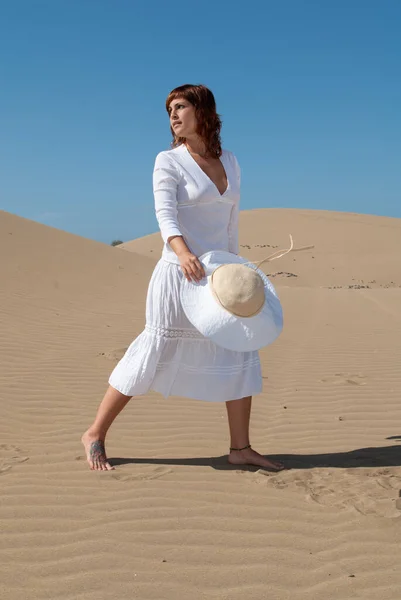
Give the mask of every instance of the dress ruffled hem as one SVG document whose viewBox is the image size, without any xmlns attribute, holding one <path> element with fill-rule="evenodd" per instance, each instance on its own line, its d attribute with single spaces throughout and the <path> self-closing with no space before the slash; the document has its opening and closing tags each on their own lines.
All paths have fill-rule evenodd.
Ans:
<svg viewBox="0 0 401 600">
<path fill-rule="evenodd" d="M 198 340 L 194 343 L 195 338 L 187 337 L 166 337 L 151 333 L 145 329 L 129 347 L 123 357 L 110 375 L 109 384 L 123 394 L 129 396 L 140 396 L 152 390 L 162 394 L 166 399 L 170 396 L 178 396 L 213 402 L 231 400 L 254 395 L 262 391 L 262 380 L 259 356 L 254 353 L 234 353 L 236 361 L 225 365 L 219 364 L 219 351 L 228 352 L 203 337 L 202 349 L 200 353 Z"/>
<path fill-rule="evenodd" d="M 183 275 L 179 267 L 160 259 L 153 273 L 148 291 L 145 329 L 131 344 L 109 377 L 109 384 L 124 395 L 131 396 L 140 396 L 152 390 L 162 394 L 166 399 L 170 396 L 179 396 L 213 402 L 221 402 L 254 395 L 261 392 L 263 383 L 258 351 L 236 352 L 218 346 L 195 329 L 187 319 L 180 304 L 179 291 Z"/>
</svg>

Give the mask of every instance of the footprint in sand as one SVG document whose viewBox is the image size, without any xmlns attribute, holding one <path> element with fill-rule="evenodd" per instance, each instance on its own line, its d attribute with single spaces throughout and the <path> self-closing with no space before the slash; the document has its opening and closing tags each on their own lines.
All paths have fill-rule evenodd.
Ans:
<svg viewBox="0 0 401 600">
<path fill-rule="evenodd" d="M 124 470 L 118 470 L 110 472 L 110 473 L 113 478 L 123 482 L 126 482 L 138 480 L 151 480 L 160 478 L 172 472 L 172 468 L 162 467 L 157 467 L 145 471 L 139 472 L 124 472 Z"/>
<path fill-rule="evenodd" d="M 334 375 L 330 376 L 320 379 L 321 382 L 326 383 L 337 385 L 347 383 L 345 384 L 351 385 L 362 386 L 367 384 L 366 380 L 367 378 L 366 376 L 360 373 L 350 373 L 344 372 L 346 373 L 335 373 Z"/>
<path fill-rule="evenodd" d="M 303 494 L 306 501 L 310 501 L 322 505 L 344 510 L 353 509 L 364 515 L 380 516 L 390 518 L 398 517 L 400 508 L 398 498 L 401 485 L 401 477 L 394 468 L 371 468 L 337 469 L 317 468 L 309 471 L 301 470 L 289 471 L 267 477 L 260 471 L 253 474 L 255 482 L 270 485 L 283 490 L 287 489 Z"/>
<path fill-rule="evenodd" d="M 104 352 L 102 352 L 98 353 L 98 356 L 104 357 L 111 360 L 120 360 L 123 356 L 128 348 L 126 347 L 123 348 L 114 349 Z"/>
<path fill-rule="evenodd" d="M 0 474 L 4 474 L 9 471 L 10 471 L 13 466 L 20 463 L 25 462 L 30 458 L 26 456 L 23 456 L 21 450 L 17 446 L 10 444 L 0 444 Z"/>
</svg>

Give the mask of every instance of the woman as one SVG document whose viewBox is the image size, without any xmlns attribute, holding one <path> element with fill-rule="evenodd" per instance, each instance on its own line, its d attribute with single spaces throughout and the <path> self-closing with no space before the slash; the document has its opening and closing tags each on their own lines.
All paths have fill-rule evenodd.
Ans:
<svg viewBox="0 0 401 600">
<path fill-rule="evenodd" d="M 258 352 L 236 352 L 219 347 L 199 333 L 186 317 L 180 304 L 179 291 L 184 277 L 190 281 L 200 281 L 205 275 L 204 269 L 197 257 L 211 250 L 224 250 L 238 254 L 238 222 L 240 191 L 240 170 L 237 160 L 231 152 L 221 149 L 220 135 L 221 123 L 212 92 L 203 85 L 185 85 L 174 89 L 167 98 L 166 105 L 173 137 L 172 149 L 157 154 L 153 176 L 153 183 L 156 215 L 164 243 L 163 253 L 152 275 L 147 296 L 145 329 L 132 343 L 110 376 L 108 389 L 100 405 L 94 422 L 84 434 L 82 440 L 90 467 L 95 470 L 111 470 L 111 466 L 107 460 L 104 445 L 106 434 L 113 421 L 132 397 L 143 394 L 152 389 L 166 396 L 175 395 L 208 401 L 225 401 L 231 440 L 228 462 L 234 465 L 250 464 L 276 471 L 284 468 L 282 464 L 264 457 L 251 448 L 249 441 L 249 425 L 252 395 L 262 391 L 262 378 Z"/>
</svg>

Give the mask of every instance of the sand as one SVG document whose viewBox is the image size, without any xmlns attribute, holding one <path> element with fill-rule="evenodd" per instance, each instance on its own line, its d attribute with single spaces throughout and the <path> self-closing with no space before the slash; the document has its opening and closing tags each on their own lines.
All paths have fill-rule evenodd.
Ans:
<svg viewBox="0 0 401 600">
<path fill-rule="evenodd" d="M 322 211 L 260 209 L 240 213 L 240 253 L 255 261 L 288 244 L 288 233 L 292 233 L 296 246 L 315 244 L 315 249 L 285 257 L 262 267 L 277 287 L 285 312 L 285 331 L 276 343 L 262 351 L 264 392 L 254 399 L 250 438 L 255 449 L 285 461 L 292 469 L 275 475 L 253 468 L 230 467 L 226 462 L 228 443 L 225 405 L 172 397 L 167 400 L 154 392 L 132 401 L 111 428 L 107 446 L 115 471 L 94 473 L 87 468 L 79 438 L 91 421 L 106 388 L 108 375 L 133 338 L 143 330 L 146 287 L 161 250 L 160 235 L 154 234 L 114 248 L 0 211 L 1 276 L 0 401 L 0 598 L 7 600 L 105 600 L 114 599 L 167 600 L 398 600 L 401 596 L 401 369 L 401 219 Z"/>
</svg>

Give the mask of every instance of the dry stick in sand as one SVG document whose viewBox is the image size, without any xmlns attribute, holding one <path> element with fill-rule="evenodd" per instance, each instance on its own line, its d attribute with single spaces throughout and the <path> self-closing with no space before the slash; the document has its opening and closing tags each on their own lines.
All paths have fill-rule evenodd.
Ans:
<svg viewBox="0 0 401 600">
<path fill-rule="evenodd" d="M 290 248 L 285 250 L 279 250 L 258 262 L 253 263 L 258 269 L 262 263 L 271 261 L 280 258 L 286 254 L 292 251 L 293 252 L 307 250 L 314 248 L 314 245 L 306 246 L 298 248 L 293 248 L 293 239 L 291 234 L 289 234 L 290 240 Z M 250 260 L 249 262 L 243 264 L 252 264 Z"/>
</svg>

